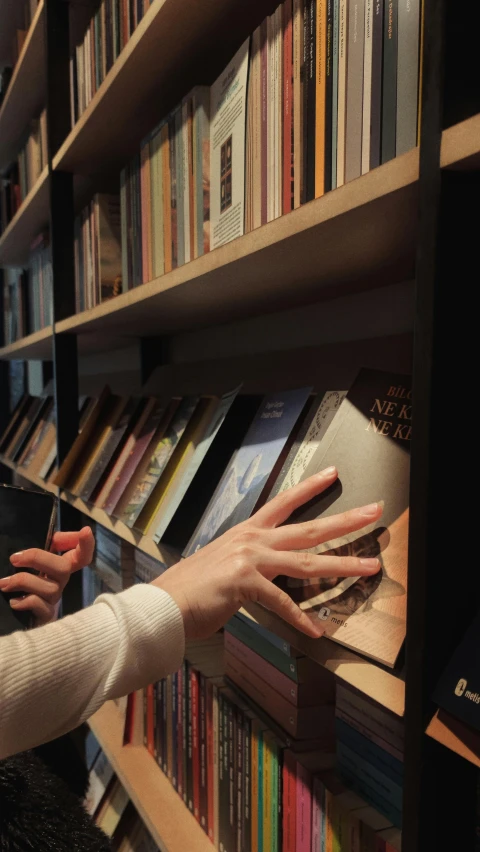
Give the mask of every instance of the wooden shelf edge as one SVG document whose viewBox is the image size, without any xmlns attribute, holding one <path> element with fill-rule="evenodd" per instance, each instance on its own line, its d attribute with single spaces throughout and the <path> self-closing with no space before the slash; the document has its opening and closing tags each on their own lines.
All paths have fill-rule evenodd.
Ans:
<svg viewBox="0 0 480 852">
<path fill-rule="evenodd" d="M 0 163 L 3 163 L 3 168 L 8 164 L 2 154 L 2 125 L 5 115 L 11 108 L 11 102 L 22 96 L 22 91 L 17 92 L 17 80 L 23 75 L 24 66 L 33 42 L 39 37 L 43 37 L 43 24 L 44 0 L 40 0 L 31 23 L 22 51 L 17 62 L 4 100 L 0 109 Z"/>
<path fill-rule="evenodd" d="M 479 113 L 443 131 L 441 142 L 440 164 L 442 168 L 463 169 L 480 168 L 480 113 Z"/>
<path fill-rule="evenodd" d="M 49 360 L 53 357 L 51 353 L 53 333 L 52 326 L 48 326 L 0 349 L 0 360 L 11 360 L 15 359 L 34 360 Z M 44 356 L 49 352 L 48 358 Z"/>
<path fill-rule="evenodd" d="M 294 647 L 333 673 L 341 680 L 396 715 L 403 717 L 405 709 L 405 684 L 398 676 L 383 669 L 373 661 L 369 661 L 327 638 L 312 639 L 302 634 L 274 614 L 255 603 L 247 603 L 244 608 L 248 614 L 265 627 L 275 633 Z"/>
<path fill-rule="evenodd" d="M 286 242 L 290 239 L 321 228 L 344 215 L 386 198 L 396 192 L 414 185 L 418 178 L 419 152 L 417 148 L 349 183 L 285 215 L 151 281 L 136 287 L 108 301 L 59 322 L 56 327 L 57 333 L 71 332 L 84 333 L 112 324 L 116 318 L 126 319 L 129 311 L 159 297 L 167 298 L 185 285 L 197 283 L 203 294 L 207 288 L 209 276 L 216 277 L 225 269 L 225 275 L 229 275 L 229 268 L 265 250 L 278 250 L 279 254 L 286 250 Z M 228 290 L 224 290 L 226 311 L 228 312 Z M 231 297 L 235 299 L 235 288 L 230 288 Z M 184 298 L 184 306 L 188 311 L 188 299 Z"/>
<path fill-rule="evenodd" d="M 139 814 L 162 852 L 213 852 L 214 847 L 182 800 L 144 746 L 122 745 L 123 735 L 122 716 L 113 702 L 107 702 L 88 722 L 90 727 Z"/>
<path fill-rule="evenodd" d="M 426 732 L 428 736 L 471 763 L 480 768 L 480 733 L 468 727 L 459 720 L 444 711 L 439 709 L 429 724 Z"/>
<path fill-rule="evenodd" d="M 0 265 L 9 265 L 4 257 L 5 253 L 5 248 L 12 239 L 12 236 L 28 215 L 35 203 L 39 201 L 40 194 L 46 189 L 48 178 L 48 166 L 46 166 L 30 191 L 22 203 L 19 209 L 3 233 L 0 238 Z"/>
</svg>

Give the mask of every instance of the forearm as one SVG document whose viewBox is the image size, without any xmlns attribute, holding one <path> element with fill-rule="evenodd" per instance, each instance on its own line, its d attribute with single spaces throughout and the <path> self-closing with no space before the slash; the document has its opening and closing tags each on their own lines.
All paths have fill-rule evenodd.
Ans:
<svg viewBox="0 0 480 852">
<path fill-rule="evenodd" d="M 32 631 L 15 633 L 0 640 L 0 758 L 25 750 L 71 730 L 95 712 L 106 700 L 124 695 L 174 671 L 180 666 L 184 651 L 184 634 L 182 617 L 175 603 L 165 592 L 151 586 L 139 585 L 118 595 L 102 595 L 93 606 L 81 612 Z"/>
</svg>

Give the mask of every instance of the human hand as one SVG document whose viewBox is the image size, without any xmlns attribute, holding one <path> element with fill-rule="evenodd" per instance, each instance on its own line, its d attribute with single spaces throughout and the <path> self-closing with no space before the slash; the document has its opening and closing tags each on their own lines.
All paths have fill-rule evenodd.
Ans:
<svg viewBox="0 0 480 852">
<path fill-rule="evenodd" d="M 31 611 L 34 617 L 35 626 L 39 626 L 53 620 L 64 589 L 72 573 L 89 564 L 92 560 L 95 543 L 93 533 L 89 527 L 84 527 L 78 532 L 58 532 L 54 534 L 51 547 L 55 553 L 37 549 L 29 549 L 12 555 L 9 560 L 18 572 L 0 580 L 0 591 L 7 593 L 21 593 L 24 597 L 10 598 L 10 605 L 14 611 Z M 31 574 L 17 569 L 27 568 L 40 572 L 37 574 Z"/>
<path fill-rule="evenodd" d="M 205 638 L 218 630 L 247 600 L 260 603 L 309 636 L 317 638 L 323 634 L 323 628 L 312 621 L 285 592 L 271 582 L 279 575 L 301 578 L 360 576 L 375 574 L 381 568 L 378 558 L 363 559 L 297 551 L 316 547 L 320 544 L 360 529 L 379 519 L 382 513 L 382 505 L 374 504 L 336 515 L 303 523 L 281 526 L 295 510 L 328 488 L 338 476 L 336 468 L 329 468 L 275 497 L 249 519 L 233 528 L 191 556 L 168 569 L 152 583 L 167 591 L 177 604 L 183 615 L 186 639 Z"/>
</svg>

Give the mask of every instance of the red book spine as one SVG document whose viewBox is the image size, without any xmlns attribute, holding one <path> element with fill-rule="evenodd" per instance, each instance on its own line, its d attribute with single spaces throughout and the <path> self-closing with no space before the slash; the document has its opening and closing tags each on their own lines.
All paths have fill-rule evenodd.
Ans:
<svg viewBox="0 0 480 852">
<path fill-rule="evenodd" d="M 146 694 L 146 730 L 147 748 L 150 754 L 154 755 L 155 748 L 154 737 L 154 691 L 153 684 L 147 685 Z"/>
<path fill-rule="evenodd" d="M 177 738 L 177 791 L 182 798 L 184 793 L 183 760 L 183 706 L 184 698 L 183 667 L 177 672 L 177 730 L 176 734 Z"/>
<path fill-rule="evenodd" d="M 192 765 L 193 783 L 193 812 L 196 819 L 200 822 L 200 753 L 199 730 L 199 679 L 198 672 L 192 670 L 190 675 L 191 679 L 191 702 L 192 724 Z"/>
<path fill-rule="evenodd" d="M 283 121 L 283 215 L 293 210 L 293 35 L 292 0 L 284 0 L 283 13 L 284 39 L 283 43 L 284 53 L 284 91 L 283 104 L 284 108 Z"/>
<path fill-rule="evenodd" d="M 207 726 L 207 754 L 206 758 L 207 772 L 207 832 L 209 837 L 212 842 L 214 841 L 214 832 L 215 828 L 214 823 L 214 764 L 215 756 L 213 722 L 213 685 L 211 681 L 207 681 L 206 728 Z"/>
<path fill-rule="evenodd" d="M 142 264 L 142 283 L 146 283 L 149 279 L 148 223 L 147 221 L 149 213 L 149 195 L 147 183 L 148 181 L 147 168 L 149 153 L 149 147 L 148 143 L 144 143 L 140 152 L 140 202 L 141 224 L 141 242 Z"/>
<path fill-rule="evenodd" d="M 297 762 L 296 771 L 297 780 L 296 789 L 296 852 L 311 852 L 311 828 L 312 798 L 311 791 L 312 781 L 311 776 L 307 769 Z"/>
<path fill-rule="evenodd" d="M 133 739 L 135 704 L 136 693 L 131 693 L 128 695 L 123 740 L 123 746 L 131 743 Z"/>
<path fill-rule="evenodd" d="M 267 21 L 265 18 L 260 26 L 261 60 L 261 224 L 267 223 L 267 168 L 268 146 L 268 107 L 267 88 L 268 66 L 267 43 Z"/>
<path fill-rule="evenodd" d="M 282 852 L 296 852 L 296 761 L 294 755 L 291 751 L 287 750 L 284 752 L 283 775 L 282 830 Z"/>
</svg>

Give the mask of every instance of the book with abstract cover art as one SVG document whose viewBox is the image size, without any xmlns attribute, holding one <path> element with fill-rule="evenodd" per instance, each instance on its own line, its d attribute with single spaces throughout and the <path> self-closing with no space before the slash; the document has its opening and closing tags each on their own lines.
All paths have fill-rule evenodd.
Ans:
<svg viewBox="0 0 480 852">
<path fill-rule="evenodd" d="M 291 520 L 302 522 L 339 513 L 375 502 L 383 504 L 383 515 L 380 520 L 361 530 L 312 548 L 313 553 L 334 553 L 341 556 L 379 557 L 381 570 L 371 577 L 328 578 L 305 580 L 281 578 L 279 583 L 312 619 L 320 620 L 329 638 L 393 668 L 403 643 L 406 627 L 406 604 L 411 408 L 411 380 L 409 376 L 364 369 L 359 374 L 325 436 L 303 470 L 301 480 L 333 464 L 339 472 L 338 480 L 324 493 L 294 513 Z"/>
<path fill-rule="evenodd" d="M 130 501 L 122 514 L 121 519 L 132 529 L 148 498 L 152 492 L 172 454 L 178 442 L 181 438 L 194 412 L 199 400 L 195 397 L 188 397 L 181 401 L 170 425 L 156 447 L 151 457 L 146 475 L 138 484 L 131 497 Z"/>
<path fill-rule="evenodd" d="M 272 469 L 279 457 L 302 411 L 310 393 L 310 387 L 270 395 L 264 398 L 239 450 L 234 454 L 195 532 L 184 553 L 185 557 L 193 553 L 227 530 L 249 517 L 254 509 Z"/>
</svg>

